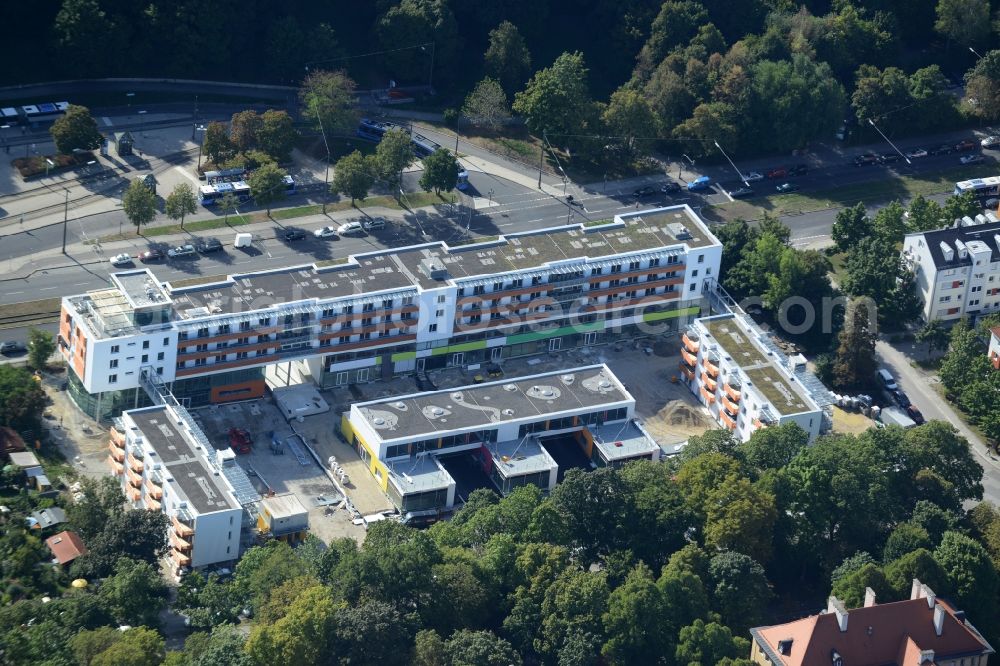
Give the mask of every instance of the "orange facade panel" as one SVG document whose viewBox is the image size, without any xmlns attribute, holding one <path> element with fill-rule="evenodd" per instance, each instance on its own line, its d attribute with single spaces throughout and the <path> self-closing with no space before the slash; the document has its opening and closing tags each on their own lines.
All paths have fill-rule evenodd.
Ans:
<svg viewBox="0 0 1000 666">
<path fill-rule="evenodd" d="M 174 549 L 171 548 L 170 557 L 173 562 L 179 566 L 186 566 L 190 565 L 191 561 L 190 557 Z"/>
<path fill-rule="evenodd" d="M 687 380 L 693 381 L 695 377 L 695 373 L 693 369 L 681 362 L 679 365 L 680 370 Z"/>
<path fill-rule="evenodd" d="M 124 449 L 117 446 L 112 442 L 108 446 L 111 458 L 118 463 L 124 463 L 125 455 Z"/>
<path fill-rule="evenodd" d="M 732 402 L 737 403 L 741 400 L 741 394 L 739 389 L 733 387 L 727 382 L 723 384 L 723 389 L 726 394 Z"/>
<path fill-rule="evenodd" d="M 704 361 L 704 365 L 705 371 L 710 377 L 717 379 L 719 374 L 719 370 L 718 366 L 714 364 L 706 358 Z"/>
<path fill-rule="evenodd" d="M 262 379 L 253 380 L 220 386 L 212 387 L 210 391 L 210 402 L 214 404 L 217 403 L 223 403 L 231 401 L 253 399 L 263 397 L 266 391 L 266 381 Z"/>
<path fill-rule="evenodd" d="M 108 460 L 112 475 L 121 476 L 124 472 L 124 465 L 123 465 L 110 456 L 109 456 Z"/>
<path fill-rule="evenodd" d="M 147 509 L 153 511 L 161 511 L 161 503 L 148 495 L 144 496 L 144 504 Z"/>
<path fill-rule="evenodd" d="M 173 529 L 179 536 L 188 537 L 194 534 L 194 529 L 180 521 L 174 516 L 171 517 L 171 522 Z"/>
<path fill-rule="evenodd" d="M 704 385 L 713 393 L 717 390 L 717 382 L 706 374 L 704 371 L 701 375 L 701 379 Z"/>
<path fill-rule="evenodd" d="M 689 352 L 683 348 L 680 350 L 680 354 L 683 360 L 689 365 L 693 367 L 697 364 L 697 359 L 696 355 Z"/>
<path fill-rule="evenodd" d="M 724 394 L 721 399 L 720 404 L 728 411 L 730 415 L 734 417 L 738 414 L 739 410 L 739 405 L 732 402 L 727 395 Z"/>
<path fill-rule="evenodd" d="M 715 397 L 711 392 L 707 391 L 705 387 L 700 387 L 700 394 L 707 404 L 710 405 L 715 402 Z"/>
<path fill-rule="evenodd" d="M 682 344 L 689 352 L 697 354 L 699 347 L 699 341 L 690 338 L 686 332 L 682 336 Z"/>
<path fill-rule="evenodd" d="M 732 430 L 736 429 L 736 421 L 731 416 L 727 415 L 725 411 L 720 411 L 719 414 L 720 419 L 725 426 Z"/>
</svg>

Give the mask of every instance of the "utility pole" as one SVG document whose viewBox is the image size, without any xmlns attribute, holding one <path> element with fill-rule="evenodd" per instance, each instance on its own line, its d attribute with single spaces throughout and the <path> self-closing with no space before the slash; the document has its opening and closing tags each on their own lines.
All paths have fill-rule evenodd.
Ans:
<svg viewBox="0 0 1000 666">
<path fill-rule="evenodd" d="M 538 188 L 541 189 L 542 187 L 542 171 L 544 160 L 544 146 L 540 146 L 540 152 L 538 172 Z"/>
<path fill-rule="evenodd" d="M 326 151 L 324 185 L 322 209 L 323 214 L 326 214 L 328 193 L 329 191 L 329 181 L 330 151 L 320 113 L 317 108 L 316 113 L 317 119 L 320 125 Z"/>
<path fill-rule="evenodd" d="M 459 110 L 456 121 L 456 131 L 455 148 L 454 152 L 457 158 L 459 149 L 460 124 L 461 116 L 461 111 Z"/>
<path fill-rule="evenodd" d="M 67 233 L 68 221 L 68 202 L 69 190 L 64 188 L 65 189 L 64 212 L 64 218 L 62 234 L 62 252 L 65 256 L 66 252 Z"/>
</svg>

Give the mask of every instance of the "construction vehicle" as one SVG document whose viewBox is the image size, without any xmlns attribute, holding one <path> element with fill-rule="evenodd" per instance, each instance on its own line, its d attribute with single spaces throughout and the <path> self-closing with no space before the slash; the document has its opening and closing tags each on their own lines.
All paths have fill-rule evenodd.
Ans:
<svg viewBox="0 0 1000 666">
<path fill-rule="evenodd" d="M 230 446 L 235 453 L 240 454 L 250 454 L 252 447 L 252 439 L 250 433 L 244 429 L 231 427 L 228 432 Z"/>
</svg>

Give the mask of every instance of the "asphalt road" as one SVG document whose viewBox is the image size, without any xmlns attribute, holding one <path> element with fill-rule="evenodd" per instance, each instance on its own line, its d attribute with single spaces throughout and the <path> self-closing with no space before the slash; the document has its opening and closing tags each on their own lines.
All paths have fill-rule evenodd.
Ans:
<svg viewBox="0 0 1000 666">
<path fill-rule="evenodd" d="M 990 454 L 981 438 L 964 424 L 948 402 L 936 391 L 935 386 L 939 381 L 936 375 L 922 371 L 912 365 L 908 356 L 913 350 L 904 351 L 883 341 L 878 341 L 876 351 L 880 365 L 889 369 L 900 387 L 921 412 L 926 420 L 941 420 L 949 422 L 968 440 L 974 457 L 984 468 L 983 484 L 984 488 L 984 498 L 1000 506 L 1000 461 Z"/>
</svg>

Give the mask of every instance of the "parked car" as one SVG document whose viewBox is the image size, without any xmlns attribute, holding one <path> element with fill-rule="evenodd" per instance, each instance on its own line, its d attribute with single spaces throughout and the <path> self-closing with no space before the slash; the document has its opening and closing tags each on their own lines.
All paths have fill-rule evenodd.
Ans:
<svg viewBox="0 0 1000 666">
<path fill-rule="evenodd" d="M 776 187 L 777 192 L 782 193 L 790 193 L 799 190 L 799 186 L 793 183 L 787 182 Z"/>
<path fill-rule="evenodd" d="M 917 425 L 921 425 L 925 423 L 925 419 L 919 409 L 911 404 L 904 409 L 908 415 Z"/>
<path fill-rule="evenodd" d="M 195 245 L 197 251 L 204 254 L 215 252 L 223 250 L 223 245 L 219 239 L 215 238 L 209 238 L 205 239 L 199 239 Z"/>
<path fill-rule="evenodd" d="M 972 155 L 967 155 L 960 157 L 960 163 L 964 165 L 981 163 L 984 162 L 984 156 L 977 154 Z"/>
<path fill-rule="evenodd" d="M 744 182 L 748 184 L 750 183 L 762 181 L 764 178 L 763 174 L 756 172 L 750 172 L 745 174 L 744 175 Z"/>
<path fill-rule="evenodd" d="M 340 235 L 345 235 L 363 233 L 364 229 L 360 221 L 352 221 L 340 225 L 337 229 L 337 233 Z"/>
<path fill-rule="evenodd" d="M 972 150 L 976 148 L 976 143 L 971 140 L 967 139 L 955 144 L 954 149 L 957 152 L 963 152 Z"/>
<path fill-rule="evenodd" d="M 252 438 L 249 432 L 245 429 L 235 427 L 231 427 L 228 431 L 228 436 L 231 449 L 238 454 L 249 454 L 252 449 Z"/>
<path fill-rule="evenodd" d="M 804 164 L 798 164 L 793 166 L 788 169 L 788 176 L 796 176 L 805 175 L 809 169 L 808 165 Z"/>
<path fill-rule="evenodd" d="M 1000 147 L 1000 136 L 995 135 L 991 135 L 982 139 L 980 143 L 981 147 L 989 149 Z"/>
<path fill-rule="evenodd" d="M 110 259 L 110 263 L 114 266 L 124 266 L 133 264 L 133 259 L 130 254 L 125 253 L 115 255 Z"/>
<path fill-rule="evenodd" d="M 386 218 L 379 216 L 366 219 L 362 221 L 363 229 L 367 232 L 377 231 L 385 228 L 387 223 Z"/>
<path fill-rule="evenodd" d="M 666 194 L 674 194 L 680 192 L 682 188 L 679 184 L 673 181 L 668 180 L 665 184 L 662 185 L 660 189 L 661 193 Z"/>
<path fill-rule="evenodd" d="M 305 239 L 306 235 L 304 231 L 300 229 L 286 229 L 282 236 L 285 241 L 293 241 Z"/>
<path fill-rule="evenodd" d="M 195 255 L 196 251 L 193 245 L 189 244 L 185 244 L 170 249 L 167 253 L 169 258 L 176 258 Z"/>
<path fill-rule="evenodd" d="M 143 252 L 138 255 L 139 260 L 144 263 L 162 260 L 165 256 L 162 250 L 156 249 L 152 249 Z"/>
<path fill-rule="evenodd" d="M 951 154 L 954 150 L 954 146 L 950 144 L 943 144 L 928 151 L 929 155 L 934 156 Z"/>
<path fill-rule="evenodd" d="M 905 153 L 906 157 L 910 159 L 916 159 L 926 157 L 928 156 L 928 151 L 922 148 L 917 148 L 909 151 Z"/>
<path fill-rule="evenodd" d="M 728 191 L 730 197 L 735 198 L 741 198 L 753 196 L 754 192 L 750 187 L 740 187 L 733 190 Z"/>
<path fill-rule="evenodd" d="M 639 188 L 638 188 L 633 192 L 633 196 L 637 198 L 642 198 L 655 195 L 657 190 L 651 186 L 644 186 Z"/>
<path fill-rule="evenodd" d="M 690 191 L 700 191 L 709 189 L 711 181 L 709 177 L 705 176 L 702 176 L 687 184 L 687 189 Z"/>
<path fill-rule="evenodd" d="M 6 355 L 26 351 L 26 347 L 23 343 L 16 341 L 5 341 L 0 344 L 0 354 Z"/>
<path fill-rule="evenodd" d="M 882 164 L 886 164 L 898 162 L 901 158 L 900 154 L 893 152 L 885 153 L 880 156 L 879 160 Z"/>
<path fill-rule="evenodd" d="M 874 165 L 879 162 L 879 156 L 873 153 L 866 153 L 855 157 L 854 162 L 855 166 L 861 166 Z"/>
<path fill-rule="evenodd" d="M 898 387 L 893 376 L 889 370 L 885 368 L 881 368 L 876 372 L 885 389 L 891 392 L 897 390 Z"/>
<path fill-rule="evenodd" d="M 911 405 L 911 403 L 907 395 L 900 389 L 895 389 L 897 390 L 891 392 L 891 395 L 894 400 L 900 407 L 905 409 Z"/>
<path fill-rule="evenodd" d="M 313 231 L 313 235 L 317 238 L 331 238 L 336 237 L 337 233 L 337 229 L 331 226 L 325 226 L 320 228 Z"/>
<path fill-rule="evenodd" d="M 788 175 L 788 170 L 784 167 L 779 167 L 768 170 L 765 175 L 769 179 L 774 179 L 783 178 Z"/>
</svg>

